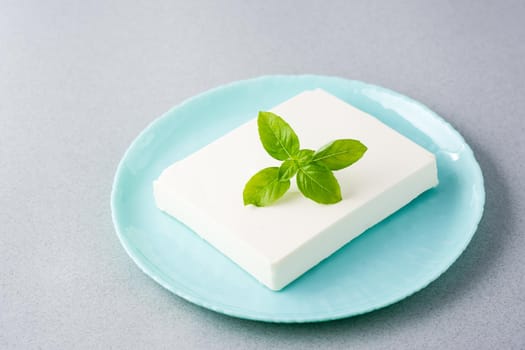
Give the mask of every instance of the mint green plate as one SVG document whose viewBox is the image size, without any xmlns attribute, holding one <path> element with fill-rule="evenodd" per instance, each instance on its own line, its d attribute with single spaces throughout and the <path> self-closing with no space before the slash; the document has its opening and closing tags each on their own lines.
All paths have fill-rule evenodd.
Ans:
<svg viewBox="0 0 525 350">
<path fill-rule="evenodd" d="M 485 195 L 482 174 L 471 150 L 459 133 L 441 118 L 422 104 L 400 94 L 374 85 L 332 77 L 306 75 L 302 76 L 268 76 L 234 83 L 217 88 L 187 100 L 150 124 L 129 147 L 119 166 L 115 177 L 111 201 L 114 224 L 122 245 L 138 266 L 161 285 L 184 299 L 215 311 L 242 318 L 278 322 L 309 322 L 336 319 L 364 313 L 396 302 L 423 288 L 443 273 L 462 253 L 475 232 L 483 211 Z M 303 91 L 316 88 L 322 88 L 374 116 L 435 154 L 437 158 L 440 185 L 422 195 L 405 207 L 361 235 L 280 292 L 270 291 L 183 225 L 156 209 L 152 192 L 152 182 L 165 167 L 202 147 L 255 116 L 258 110 L 266 110 Z"/>
</svg>

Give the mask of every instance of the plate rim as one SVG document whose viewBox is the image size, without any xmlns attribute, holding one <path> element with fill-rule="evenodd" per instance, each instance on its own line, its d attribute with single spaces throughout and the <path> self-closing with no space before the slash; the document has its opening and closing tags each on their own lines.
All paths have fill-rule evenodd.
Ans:
<svg viewBox="0 0 525 350">
<path fill-rule="evenodd" d="M 147 275 L 160 285 L 174 294 L 196 305 L 233 317 L 258 321 L 277 323 L 304 323 L 328 321 L 355 316 L 370 312 L 396 303 L 420 291 L 436 280 L 454 264 L 470 243 L 479 226 L 484 210 L 486 199 L 485 183 L 482 171 L 473 151 L 462 135 L 446 120 L 422 103 L 396 91 L 377 85 L 353 79 L 348 79 L 336 76 L 311 74 L 278 74 L 276 75 L 264 75 L 252 78 L 238 80 L 217 86 L 192 96 L 173 106 L 166 112 L 155 118 L 140 131 L 126 149 L 117 166 L 113 180 L 110 198 L 111 213 L 113 225 L 120 243 L 134 263 Z M 473 223 L 463 246 L 444 268 L 416 288 L 397 297 L 372 307 L 368 307 L 356 312 L 341 310 L 321 315 L 317 315 L 310 312 L 276 316 L 272 314 L 253 310 L 242 312 L 246 309 L 217 302 L 210 302 L 204 297 L 195 297 L 196 293 L 191 294 L 191 289 L 167 276 L 163 273 L 139 251 L 134 249 L 124 236 L 117 215 L 116 193 L 126 160 L 143 136 L 156 126 L 161 120 L 169 117 L 174 111 L 189 103 L 215 93 L 216 91 L 272 79 L 327 79 L 346 83 L 357 83 L 392 94 L 397 98 L 418 106 L 438 122 L 464 145 L 464 149 L 473 160 L 475 175 L 479 180 L 480 184 L 477 214 L 473 219 Z M 166 280 L 174 282 L 170 284 Z"/>
</svg>

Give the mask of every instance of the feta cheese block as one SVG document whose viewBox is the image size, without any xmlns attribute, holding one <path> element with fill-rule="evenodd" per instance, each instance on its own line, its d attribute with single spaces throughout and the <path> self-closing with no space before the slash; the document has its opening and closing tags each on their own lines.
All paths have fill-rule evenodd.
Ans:
<svg viewBox="0 0 525 350">
<path fill-rule="evenodd" d="M 404 206 L 426 190 L 438 184 L 436 161 L 434 155 L 373 117 L 322 90 L 304 91 L 270 110 L 285 119 L 299 136 L 301 147 L 315 150 L 335 139 L 358 139 L 369 148 L 358 162 L 349 167 L 334 173 L 341 186 L 342 202 L 329 205 L 318 204 L 300 194 L 293 178 L 290 190 L 274 204 L 265 207 L 243 206 L 243 190 L 246 183 L 257 171 L 270 166 L 279 166 L 280 162 L 270 157 L 263 148 L 258 135 L 256 112 L 253 119 L 164 170 L 154 184 L 154 195 L 158 208 L 179 220 L 270 289 L 280 290 L 364 231 Z"/>
</svg>

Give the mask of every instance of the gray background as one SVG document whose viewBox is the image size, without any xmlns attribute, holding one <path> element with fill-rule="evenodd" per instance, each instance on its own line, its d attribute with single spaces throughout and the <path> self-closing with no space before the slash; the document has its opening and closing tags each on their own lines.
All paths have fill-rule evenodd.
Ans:
<svg viewBox="0 0 525 350">
<path fill-rule="evenodd" d="M 132 1 L 0 1 L 0 348 L 123 348 L 350 348 L 525 349 L 525 331 L 524 142 L 525 76 L 525 1 L 383 1 L 306 1 Z M 486 213 L 470 246 L 450 270 L 424 290 L 403 301 L 373 313 L 336 322 L 304 325 L 273 325 L 230 318 L 193 305 L 167 292 L 140 271 L 121 248 L 112 226 L 109 203 L 112 180 L 119 159 L 134 137 L 154 118 L 186 98 L 226 82 L 273 73 L 316 73 L 358 79 L 388 87 L 422 101 L 450 121 L 470 142 L 485 174 L 487 195 Z"/>
</svg>

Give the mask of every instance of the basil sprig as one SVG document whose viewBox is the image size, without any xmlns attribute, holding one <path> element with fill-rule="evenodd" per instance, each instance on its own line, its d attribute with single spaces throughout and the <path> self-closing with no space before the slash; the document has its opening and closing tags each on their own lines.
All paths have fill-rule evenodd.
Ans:
<svg viewBox="0 0 525 350">
<path fill-rule="evenodd" d="M 270 156 L 282 162 L 280 167 L 270 167 L 260 170 L 246 183 L 243 193 L 244 205 L 252 204 L 260 207 L 270 205 L 280 198 L 289 190 L 291 178 L 296 177 L 297 186 L 304 196 L 318 203 L 325 204 L 333 204 L 342 200 L 340 186 L 332 171 L 343 169 L 357 162 L 367 151 L 367 147 L 357 140 L 349 139 L 341 139 L 330 142 L 317 151 L 306 149 L 300 149 L 300 144 L 298 136 L 286 121 L 274 113 L 260 111 L 257 120 L 259 136 L 263 146 Z"/>
</svg>

